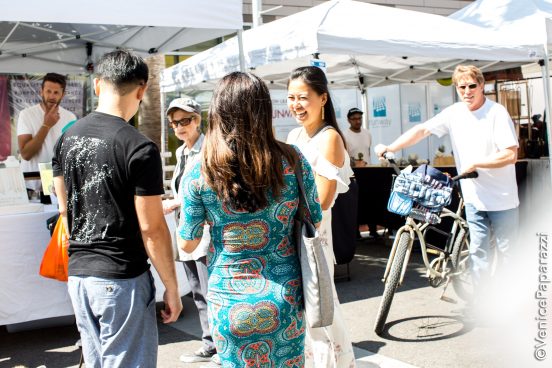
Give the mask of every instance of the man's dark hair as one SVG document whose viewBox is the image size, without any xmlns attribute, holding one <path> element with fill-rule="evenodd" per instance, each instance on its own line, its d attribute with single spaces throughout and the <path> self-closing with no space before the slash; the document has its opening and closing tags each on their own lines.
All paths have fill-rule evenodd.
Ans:
<svg viewBox="0 0 552 368">
<path fill-rule="evenodd" d="M 59 84 L 62 88 L 65 93 L 66 85 L 66 80 L 67 82 L 66 76 L 60 74 L 54 73 L 47 73 L 44 77 L 42 81 L 42 85 L 41 87 L 43 90 L 45 82 L 50 82 Z"/>
<path fill-rule="evenodd" d="M 98 63 L 96 70 L 96 74 L 99 79 L 110 83 L 114 88 L 118 94 L 122 96 L 127 94 L 138 86 L 147 84 L 148 78 L 148 67 L 142 58 L 126 50 L 117 50 L 103 55 Z"/>
</svg>

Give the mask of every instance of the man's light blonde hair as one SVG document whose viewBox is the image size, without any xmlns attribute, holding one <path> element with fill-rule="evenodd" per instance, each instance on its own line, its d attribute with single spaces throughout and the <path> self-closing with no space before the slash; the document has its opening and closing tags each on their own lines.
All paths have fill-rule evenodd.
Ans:
<svg viewBox="0 0 552 368">
<path fill-rule="evenodd" d="M 464 77 L 470 77 L 476 80 L 478 84 L 484 84 L 485 80 L 483 74 L 480 69 L 475 66 L 471 65 L 458 65 L 455 69 L 452 76 L 452 82 L 456 87 L 460 78 Z"/>
</svg>

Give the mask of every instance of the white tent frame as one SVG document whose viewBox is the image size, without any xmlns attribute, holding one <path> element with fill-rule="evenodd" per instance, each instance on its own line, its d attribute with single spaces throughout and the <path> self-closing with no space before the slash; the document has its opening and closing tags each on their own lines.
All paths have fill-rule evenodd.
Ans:
<svg viewBox="0 0 552 368">
<path fill-rule="evenodd" d="M 489 71 L 536 61 L 544 54 L 541 44 L 523 44 L 513 37 L 506 39 L 495 33 L 435 15 L 345 0 L 333 0 L 268 24 L 243 32 L 245 67 L 269 81 L 272 86 L 285 86 L 287 76 L 290 70 L 299 65 L 308 65 L 311 58 L 319 56 L 327 63 L 327 75 L 333 87 L 357 87 L 361 89 L 400 82 L 405 83 L 450 77 L 453 66 L 466 61 L 477 59 L 478 66 Z M 210 81 L 214 81 L 231 71 L 238 70 L 238 39 L 231 39 L 164 71 L 160 89 L 165 92 L 184 89 L 191 86 L 195 89 L 212 89 Z M 357 20 L 367 27 L 357 27 Z M 399 27 L 389 19 L 403 24 Z M 355 27 L 347 27 L 349 22 Z"/>
<path fill-rule="evenodd" d="M 39 0 L 29 0 L 22 2 L 7 0 L 0 0 L 0 73 L 55 72 L 69 74 L 87 73 L 88 63 L 94 63 L 105 52 L 118 48 L 130 49 L 144 57 L 152 54 L 168 52 L 233 33 L 243 29 L 242 0 L 230 0 L 222 2 L 215 0 L 205 0 L 200 3 L 193 0 L 158 0 L 154 2 L 143 0 L 135 0 L 130 7 L 126 2 L 107 0 L 96 0 L 93 7 L 81 0 L 59 0 L 47 7 Z M 87 55 L 87 43 L 92 45 L 91 53 Z M 86 11 L 78 11 L 74 9 L 86 9 Z"/>
<path fill-rule="evenodd" d="M 478 65 L 482 70 L 492 71 L 535 61 L 544 54 L 541 44 L 524 44 L 514 37 L 502 38 L 499 34 L 436 15 L 416 12 L 345 0 L 334 0 L 244 32 L 242 45 L 236 39 L 232 39 L 194 56 L 164 71 L 161 83 L 161 92 L 167 92 L 189 88 L 198 89 L 212 89 L 214 81 L 231 71 L 238 70 L 238 55 L 245 58 L 245 67 L 265 79 L 271 87 L 286 87 L 287 74 L 295 67 L 309 64 L 312 58 L 320 57 L 326 62 L 328 78 L 333 88 L 358 88 L 363 96 L 363 109 L 367 107 L 365 88 L 397 83 L 412 83 L 432 79 L 449 78 L 456 64 L 468 62 L 466 55 L 470 55 L 470 63 Z M 245 51 L 239 53 L 239 47 L 243 47 Z M 365 114 L 365 126 L 369 117 Z"/>
<path fill-rule="evenodd" d="M 0 0 L 0 73 L 10 73 L 14 74 L 56 72 L 66 74 L 88 74 L 92 80 L 91 68 L 103 53 L 120 48 L 127 48 L 144 57 L 159 53 L 164 53 L 237 32 L 240 40 L 243 27 L 242 0 L 203 0 L 199 2 L 192 0 L 158 0 L 153 2 L 146 0 L 134 0 L 131 7 L 126 1 L 96 0 L 92 9 L 88 3 L 81 0 L 58 0 L 49 7 L 45 7 L 42 0 L 29 0 L 17 2 L 10 0 Z M 165 118 L 163 100 L 161 98 L 161 152 L 165 154 Z M 68 9 L 86 9 L 86 11 L 63 11 Z"/>
</svg>

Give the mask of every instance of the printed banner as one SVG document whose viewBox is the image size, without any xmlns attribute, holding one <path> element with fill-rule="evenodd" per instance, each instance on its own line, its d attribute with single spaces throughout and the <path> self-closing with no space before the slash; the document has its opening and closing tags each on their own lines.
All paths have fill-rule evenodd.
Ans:
<svg viewBox="0 0 552 368">
<path fill-rule="evenodd" d="M 40 95 L 42 83 L 42 77 L 38 78 L 24 78 L 14 77 L 10 79 L 10 98 L 12 106 L 12 116 L 17 117 L 20 111 L 26 108 L 37 104 L 41 102 L 41 97 Z M 83 116 L 84 108 L 84 80 L 81 78 L 68 78 L 64 97 L 60 105 L 64 108 L 74 113 L 79 118 Z"/>
</svg>

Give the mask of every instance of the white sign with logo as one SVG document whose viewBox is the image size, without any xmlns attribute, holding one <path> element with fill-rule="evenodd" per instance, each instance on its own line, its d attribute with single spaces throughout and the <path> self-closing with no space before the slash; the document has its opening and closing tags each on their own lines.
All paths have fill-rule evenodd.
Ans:
<svg viewBox="0 0 552 368">
<path fill-rule="evenodd" d="M 402 130 L 401 123 L 400 98 L 400 85 L 391 85 L 389 86 L 369 88 L 367 91 L 368 105 L 368 123 L 370 131 L 372 135 L 372 147 L 379 143 L 388 145 L 401 135 Z M 396 157 L 401 157 L 402 153 L 398 152 Z"/>
</svg>

